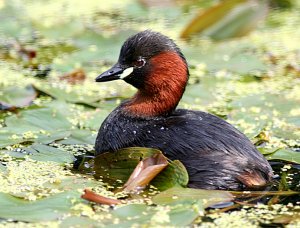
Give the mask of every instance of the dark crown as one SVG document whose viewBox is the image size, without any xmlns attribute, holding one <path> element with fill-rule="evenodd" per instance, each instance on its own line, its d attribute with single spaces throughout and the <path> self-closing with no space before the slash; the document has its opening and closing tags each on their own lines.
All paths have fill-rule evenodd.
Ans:
<svg viewBox="0 0 300 228">
<path fill-rule="evenodd" d="M 150 30 L 145 30 L 134 35 L 128 38 L 124 43 L 121 49 L 119 59 L 119 63 L 126 63 L 134 61 L 139 57 L 144 57 L 142 58 L 148 59 L 162 52 L 167 51 L 171 51 L 175 52 L 186 62 L 185 58 L 178 47 L 173 40 L 162 34 L 158 32 L 154 32 Z"/>
</svg>

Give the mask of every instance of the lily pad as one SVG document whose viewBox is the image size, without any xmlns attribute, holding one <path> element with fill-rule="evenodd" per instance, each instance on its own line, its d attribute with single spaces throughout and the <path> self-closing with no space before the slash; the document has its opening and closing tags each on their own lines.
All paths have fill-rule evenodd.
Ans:
<svg viewBox="0 0 300 228">
<path fill-rule="evenodd" d="M 121 220 L 117 225 L 127 227 L 136 224 L 166 225 L 181 226 L 186 226 L 192 223 L 195 219 L 203 214 L 205 209 L 206 208 L 212 205 L 223 202 L 229 202 L 234 198 L 230 193 L 223 191 L 216 191 L 184 188 L 180 187 L 174 187 L 163 192 L 153 197 L 151 201 L 160 206 L 156 207 L 149 207 L 144 204 L 133 204 L 120 207 L 113 211 L 112 210 L 112 215 L 116 216 Z M 111 226 L 116 228 L 117 226 Z"/>
<path fill-rule="evenodd" d="M 233 200 L 233 197 L 231 193 L 224 191 L 214 190 L 194 189 L 190 188 L 174 187 L 160 193 L 152 198 L 152 201 L 156 204 L 169 204 L 182 202 L 187 201 L 193 201 L 191 202 L 201 201 L 203 205 L 204 208 L 220 203 L 229 202 Z"/>
<path fill-rule="evenodd" d="M 72 191 L 68 192 L 60 193 L 50 197 L 32 202 L 31 202 L 14 197 L 9 194 L 3 193 L 0 192 L 0 199 L 1 203 L 0 212 L 0 218 L 16 220 L 20 221 L 33 222 L 48 221 L 55 220 L 71 212 L 72 202 L 73 198 L 78 198 L 80 193 L 76 191 Z"/>
<path fill-rule="evenodd" d="M 44 144 L 49 144 L 55 141 L 59 141 L 64 139 L 70 137 L 71 133 L 71 131 L 55 131 L 45 135 L 41 134 L 37 136 L 39 137 L 33 141 Z"/>
<path fill-rule="evenodd" d="M 97 110 L 89 115 L 89 118 L 84 122 L 83 126 L 94 130 L 98 130 L 99 129 L 101 124 L 109 114 L 112 110 L 113 108 L 110 106 L 106 107 L 106 106 L 98 110 Z"/>
<path fill-rule="evenodd" d="M 264 15 L 266 0 L 260 0 L 190 1 L 182 1 L 169 8 L 144 7 L 145 0 L 108 1 L 101 5 L 98 1 L 63 0 L 43 1 L 0 1 L 0 94 L 12 100 L 0 99 L 5 105 L 10 106 L 16 101 L 13 112 L 0 112 L 0 147 L 8 147 L 0 150 L 0 175 L 8 178 L 0 179 L 0 226 L 16 227 L 20 226 L 101 227 L 159 227 L 224 226 L 275 226 L 292 222 L 291 226 L 297 226 L 296 217 L 284 215 L 297 214 L 297 202 L 299 198 L 299 168 L 297 156 L 299 144 L 299 96 L 299 54 L 300 30 L 299 3 L 295 3 L 291 10 L 271 9 L 267 23 L 261 23 L 259 29 L 247 36 L 220 42 L 213 41 L 242 35 L 251 30 L 259 17 Z M 112 186 L 122 186 L 140 160 L 156 154 L 143 152 L 121 154 L 117 153 L 102 156 L 99 163 L 105 169 L 102 174 L 109 184 L 93 179 L 93 166 L 89 163 L 96 132 L 104 119 L 117 105 L 137 91 L 123 81 L 116 81 L 94 84 L 94 77 L 117 61 L 122 43 L 130 36 L 146 27 L 162 33 L 175 40 L 180 36 L 179 32 L 200 8 L 209 15 L 196 20 L 203 29 L 190 33 L 192 42 L 176 42 L 184 54 L 190 67 L 191 79 L 181 102 L 181 107 L 190 109 L 207 111 L 225 118 L 255 140 L 260 147 L 264 147 L 264 156 L 270 159 L 275 175 L 282 174 L 279 186 L 280 192 L 273 185 L 274 191 L 259 191 L 230 193 L 238 199 L 233 206 L 224 192 L 206 191 L 177 187 L 188 183 L 187 173 L 181 163 L 168 160 L 168 166 L 151 184 L 166 192 L 159 193 L 153 186 L 139 194 L 130 194 L 126 201 L 123 192 L 110 192 Z M 85 188 L 106 197 L 117 198 L 122 202 L 112 208 L 79 199 Z M 29 83 L 40 96 L 23 106 L 27 93 L 19 93 Z M 70 77 L 63 74 L 81 68 L 85 71 Z M 76 170 L 72 169 L 73 151 L 77 158 Z M 206 10 L 215 3 L 220 6 L 219 10 Z M 268 205 L 250 206 L 259 201 Z M 31 201 L 22 200 L 35 198 L 43 200 Z M 266 215 L 275 215 L 269 221 Z M 290 170 L 284 165 L 292 163 Z M 160 194 L 153 198 L 154 204 L 149 197 Z"/>
<path fill-rule="evenodd" d="M 189 85 L 188 88 L 184 94 L 180 103 L 184 103 L 191 104 L 195 105 L 196 104 L 200 105 L 201 107 L 206 106 L 217 100 L 217 96 L 214 93 L 215 88 L 218 82 L 217 78 L 213 80 L 206 78 L 199 83 L 200 84 Z"/>
<path fill-rule="evenodd" d="M 265 157 L 269 160 L 281 160 L 300 164 L 300 152 L 293 151 L 292 149 L 279 149 L 277 150 L 271 154 L 269 154 Z"/>
<path fill-rule="evenodd" d="M 21 132 L 18 133 L 18 129 L 6 128 L 2 129 L 0 129 L 0 148 L 3 148 L 7 146 L 14 145 L 20 143 L 29 142 L 36 142 L 45 144 L 49 144 L 55 141 L 64 139 L 70 136 L 71 132 L 69 131 L 60 131 L 56 132 L 54 131 L 50 131 L 46 134 L 42 133 L 44 132 L 36 131 L 31 132 L 30 130 L 28 137 Z"/>
<path fill-rule="evenodd" d="M 96 134 L 91 132 L 92 131 L 86 130 L 74 130 L 70 132 L 70 134 L 67 139 L 66 139 L 59 141 L 59 143 L 64 144 L 94 144 L 96 139 Z"/>
<path fill-rule="evenodd" d="M 3 148 L 7 146 L 12 145 L 19 143 L 30 141 L 31 141 L 35 140 L 33 138 L 29 139 L 25 139 L 20 136 L 15 135 L 14 132 L 11 132 L 6 129 L 0 129 L 0 148 Z M 18 137 L 13 137 L 13 136 L 17 136 Z"/>
<path fill-rule="evenodd" d="M 57 182 L 50 182 L 44 183 L 44 186 L 49 188 L 50 189 L 57 189 L 60 191 L 65 191 L 63 192 L 70 191 L 76 191 L 76 190 L 80 193 L 81 190 L 87 188 L 91 188 L 96 187 L 100 185 L 98 181 L 97 181 L 92 178 L 87 178 L 84 176 L 70 176 L 68 177 L 62 178 L 61 181 Z M 80 190 L 80 191 L 78 190 L 79 188 Z"/>
<path fill-rule="evenodd" d="M 35 85 L 35 88 L 39 91 L 44 93 L 59 100 L 62 100 L 70 102 L 75 103 L 89 104 L 94 103 L 100 100 L 101 98 L 98 94 L 92 95 L 83 95 L 78 92 L 80 91 L 75 90 L 67 91 L 66 88 L 55 87 L 47 84 L 45 85 Z"/>
<path fill-rule="evenodd" d="M 33 145 L 29 147 L 37 152 L 31 154 L 29 157 L 32 159 L 42 161 L 52 161 L 57 162 L 62 164 L 67 163 L 72 163 L 75 159 L 75 157 L 69 152 L 65 151 L 49 146 L 41 144 L 33 144 Z"/>
<path fill-rule="evenodd" d="M 255 52 L 255 48 L 250 44 L 239 41 L 234 40 L 229 42 L 223 43 L 218 43 L 213 46 L 205 47 L 201 46 L 193 47 L 188 47 L 184 48 L 184 52 L 186 56 L 190 59 L 194 60 L 195 63 L 203 63 L 206 65 L 208 72 L 213 72 L 217 71 L 224 70 L 241 74 L 246 75 L 252 74 L 258 72 L 264 72 L 268 69 L 265 63 Z"/>
<path fill-rule="evenodd" d="M 233 110 L 229 115 L 229 116 L 228 120 L 233 122 L 238 129 L 245 134 L 248 138 L 252 139 L 260 134 L 267 125 L 268 121 L 268 119 L 259 119 L 258 121 L 258 114 L 254 114 L 248 111 L 249 112 L 242 112 L 238 110 Z"/>
<path fill-rule="evenodd" d="M 4 165 L 0 163 L 0 172 L 7 170 L 6 169 L 6 167 Z"/>
<path fill-rule="evenodd" d="M 148 226 L 172 226 L 181 227 L 186 226 L 192 223 L 204 210 L 201 204 L 199 203 L 184 203 L 165 207 L 161 206 L 158 208 L 154 207 L 150 207 L 144 204 L 133 204 L 120 207 L 113 211 L 112 210 L 112 215 L 116 216 L 120 222 L 115 225 L 108 225 L 108 227 L 130 227 L 136 224 Z"/>
<path fill-rule="evenodd" d="M 132 147 L 134 148 L 128 148 L 122 149 L 114 153 L 106 153 L 99 155 L 95 158 L 95 162 L 94 169 L 96 174 L 95 175 L 96 178 L 100 178 L 109 183 L 115 185 L 120 180 L 124 183 L 127 181 L 130 175 L 141 160 L 147 157 L 153 156 L 154 154 L 161 153 L 158 149 L 146 148 Z M 169 161 L 169 164 L 151 183 L 160 190 L 164 190 L 174 186 L 186 186 L 188 182 L 188 175 L 186 170 L 182 163 L 176 160 L 177 161 Z"/>
<path fill-rule="evenodd" d="M 68 120 L 64 114 L 59 110 L 51 108 L 40 108 L 36 109 L 28 110 L 21 111 L 18 115 L 14 115 L 6 118 L 5 122 L 8 128 L 12 129 L 16 129 L 18 133 L 28 131 L 37 131 L 41 130 L 50 131 L 56 131 L 69 129 L 73 126 Z"/>
<path fill-rule="evenodd" d="M 34 99 L 36 98 L 37 94 L 33 87 L 30 85 L 26 86 L 28 87 L 23 88 L 19 88 L 14 86 L 12 87 L 7 87 L 3 89 L 0 93 L 0 110 L 3 110 L 17 108 L 25 107 L 31 104 Z"/>
<path fill-rule="evenodd" d="M 48 103 L 46 107 L 35 107 L 31 109 L 21 111 L 15 115 L 8 116 L 5 120 L 6 127 L 0 129 L 0 147 L 2 148 L 9 145 L 26 142 L 37 142 L 47 144 L 58 140 L 64 144 L 94 144 L 96 136 L 95 134 L 88 130 L 82 130 L 76 129 L 72 130 L 73 126 L 69 119 L 74 118 L 74 114 L 65 102 L 60 102 L 56 101 Z"/>
<path fill-rule="evenodd" d="M 262 93 L 258 94 L 253 94 L 241 97 L 232 101 L 230 105 L 233 109 L 242 108 L 242 107 L 246 108 L 255 107 L 260 107 L 262 111 L 271 110 L 276 110 L 281 114 L 287 115 L 290 111 L 292 109 L 298 105 L 299 104 L 299 100 L 292 100 L 276 94 L 266 93 Z M 271 106 L 269 105 L 272 104 Z"/>
<path fill-rule="evenodd" d="M 265 93 L 261 93 L 259 94 L 253 94 L 237 98 L 233 100 L 230 104 L 231 108 L 233 109 L 229 115 L 229 119 L 236 120 L 240 120 L 240 124 L 237 125 L 242 131 L 246 133 L 248 137 L 252 138 L 259 134 L 261 130 L 267 126 L 272 129 L 272 136 L 280 138 L 290 139 L 297 140 L 299 137 L 299 131 L 300 127 L 298 121 L 299 118 L 295 117 L 290 117 L 290 113 L 294 108 L 298 106 L 299 100 L 287 99 L 286 97 L 275 94 Z M 279 122 L 281 126 L 278 129 L 276 122 Z"/>
<path fill-rule="evenodd" d="M 30 158 L 34 160 L 41 161 L 51 161 L 56 162 L 62 164 L 68 163 L 72 163 L 75 159 L 75 157 L 69 152 L 65 151 L 49 146 L 41 144 L 34 144 L 26 148 L 24 148 L 25 152 L 22 153 L 18 152 L 10 151 L 6 151 L 10 156 L 18 158 L 24 158 L 22 157 L 27 156 Z"/>
<path fill-rule="evenodd" d="M 99 226 L 99 221 L 96 221 L 87 217 L 83 217 L 71 216 L 72 217 L 67 217 L 67 218 L 62 220 L 60 224 L 61 227 L 95 227 Z"/>
</svg>

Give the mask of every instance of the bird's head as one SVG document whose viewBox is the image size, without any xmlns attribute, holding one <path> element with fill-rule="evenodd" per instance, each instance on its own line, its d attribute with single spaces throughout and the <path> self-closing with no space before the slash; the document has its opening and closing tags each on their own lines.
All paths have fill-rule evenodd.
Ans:
<svg viewBox="0 0 300 228">
<path fill-rule="evenodd" d="M 188 67 L 185 58 L 175 43 L 168 37 L 157 32 L 146 30 L 130 37 L 125 41 L 121 49 L 118 61 L 113 67 L 99 75 L 96 79 L 96 82 L 102 82 L 122 79 L 138 89 L 144 89 L 149 84 L 158 84 L 164 81 L 164 77 L 173 77 L 179 80 L 184 77 L 187 81 L 188 75 Z"/>
</svg>

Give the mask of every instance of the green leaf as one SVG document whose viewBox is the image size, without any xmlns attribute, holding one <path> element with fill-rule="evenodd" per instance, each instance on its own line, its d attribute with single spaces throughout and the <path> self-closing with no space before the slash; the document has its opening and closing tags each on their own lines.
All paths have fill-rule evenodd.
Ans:
<svg viewBox="0 0 300 228">
<path fill-rule="evenodd" d="M 184 186 L 188 185 L 188 181 L 189 177 L 185 167 L 184 166 L 179 160 L 175 160 L 173 161 L 169 161 L 169 164 L 166 169 L 165 169 L 157 176 L 151 181 L 151 184 L 155 186 L 160 190 L 162 191 L 177 185 Z"/>
<path fill-rule="evenodd" d="M 7 127 L 0 129 L 0 147 L 2 148 L 9 145 L 13 145 L 17 143 L 28 142 L 40 142 L 49 143 L 54 141 L 60 139 L 64 138 L 69 135 L 68 131 L 72 128 L 72 125 L 68 119 L 66 114 L 61 110 L 56 108 L 48 107 L 44 107 L 42 108 L 36 108 L 32 109 L 24 110 L 20 112 L 16 115 L 11 115 L 5 119 L 5 123 Z"/>
<path fill-rule="evenodd" d="M 117 226 L 132 226 L 132 224 L 140 224 L 163 225 L 186 226 L 192 223 L 200 215 L 204 213 L 205 208 L 213 205 L 219 203 L 229 202 L 232 201 L 233 197 L 229 192 L 212 190 L 207 190 L 193 189 L 178 187 L 174 187 L 158 194 L 152 198 L 153 203 L 158 204 L 158 207 L 149 207 L 144 204 L 133 204 L 124 206 L 112 211 L 112 215 L 119 217 L 121 222 Z"/>
<path fill-rule="evenodd" d="M 217 96 L 214 93 L 215 88 L 218 82 L 218 80 L 217 79 L 213 80 L 212 81 L 210 76 L 209 78 L 205 78 L 198 84 L 189 85 L 180 102 L 181 103 L 186 103 L 196 105 L 194 104 L 199 104 L 201 107 L 209 105 L 217 100 Z"/>
<path fill-rule="evenodd" d="M 144 204 L 132 204 L 124 206 L 112 211 L 112 215 L 118 217 L 120 222 L 115 225 L 108 225 L 108 227 L 130 227 L 136 224 L 155 227 L 156 226 L 174 226 L 179 227 L 186 226 L 192 223 L 199 215 L 203 213 L 203 208 L 200 203 L 184 203 L 166 207 L 161 206 L 158 208 L 154 207 L 150 207 Z"/>
<path fill-rule="evenodd" d="M 245 35 L 255 27 L 258 21 L 266 16 L 267 10 L 267 6 L 266 1 L 258 1 L 236 0 L 225 0 L 203 12 L 203 10 L 185 27 L 181 34 L 181 38 L 187 38 L 196 33 L 200 33 L 205 36 L 208 36 L 216 40 L 218 40 Z"/>
<path fill-rule="evenodd" d="M 122 149 L 114 153 L 106 153 L 99 155 L 95 158 L 95 166 L 94 164 L 95 176 L 96 178 L 100 178 L 109 183 L 113 185 L 118 184 L 117 180 L 120 180 L 125 183 L 134 169 L 141 160 L 147 157 L 149 157 L 157 153 L 161 153 L 158 149 L 146 148 L 132 147 L 134 148 L 128 148 Z M 175 186 L 186 186 L 188 182 L 188 175 L 186 170 L 184 166 L 178 161 L 170 161 L 168 166 L 155 178 L 152 180 L 151 184 L 152 184 L 159 189 L 162 190 Z"/>
<path fill-rule="evenodd" d="M 113 211 L 112 214 L 117 216 L 120 217 L 126 218 L 130 217 L 139 216 L 143 213 L 143 211 L 147 210 L 147 205 L 143 204 L 131 204 L 133 205 L 129 205 L 121 207 Z"/>
<path fill-rule="evenodd" d="M 90 131 L 88 130 L 74 130 L 70 132 L 70 134 L 67 139 L 66 139 L 59 141 L 59 143 L 64 144 L 94 144 L 96 139 L 96 135 Z"/>
<path fill-rule="evenodd" d="M 263 92 L 259 94 L 252 94 L 244 96 L 239 97 L 231 102 L 230 105 L 232 108 L 236 109 L 244 107 L 244 108 L 259 107 L 260 107 L 262 111 L 269 110 L 277 110 L 281 114 L 285 115 L 289 114 L 290 110 L 295 107 L 299 104 L 299 100 L 294 99 L 296 100 L 287 99 L 286 97 L 276 94 L 266 93 Z M 272 106 L 268 106 L 271 102 Z"/>
<path fill-rule="evenodd" d="M 192 202 L 201 201 L 203 205 L 204 208 L 220 203 L 229 202 L 233 200 L 233 196 L 228 192 L 224 191 L 214 190 L 194 189 L 190 188 L 174 187 L 160 193 L 152 198 L 152 201 L 156 204 L 168 204 L 181 203 L 187 201 Z"/>
<path fill-rule="evenodd" d="M 33 144 L 30 148 L 35 150 L 37 152 L 29 156 L 32 158 L 32 159 L 42 161 L 52 161 L 57 162 L 62 164 L 65 163 L 72 163 L 75 159 L 74 155 L 69 152 L 65 151 L 52 147 L 41 144 Z"/>
<path fill-rule="evenodd" d="M 297 224 L 298 221 L 299 223 L 299 215 L 298 213 L 288 214 L 275 215 L 272 221 L 272 223 L 277 225 L 278 227 L 280 223 L 284 228 L 285 225 L 292 224 Z"/>
<path fill-rule="evenodd" d="M 211 7 L 204 11 L 205 12 L 201 11 L 196 16 L 184 29 L 181 34 L 181 38 L 186 38 L 198 32 L 200 32 L 212 25 L 222 18 L 232 10 L 233 8 L 242 3 L 246 1 L 244 0 L 234 0 L 230 1 L 228 0 L 222 2 L 217 5 Z"/>
<path fill-rule="evenodd" d="M 96 221 L 90 218 L 86 217 L 82 217 L 70 216 L 72 217 L 67 217 L 67 218 L 62 220 L 60 224 L 60 227 L 98 227 L 100 221 Z"/>
<path fill-rule="evenodd" d="M 180 205 L 181 204 L 176 204 L 171 210 L 169 213 L 170 219 L 170 224 L 174 225 L 175 226 L 187 226 L 193 223 L 194 220 L 200 216 L 204 214 L 204 210 L 202 202 L 198 201 L 199 202 L 192 202 L 194 203 L 189 202 L 183 203 Z"/>
<path fill-rule="evenodd" d="M 21 111 L 18 115 L 14 115 L 6 118 L 5 122 L 8 128 L 12 129 L 16 129 L 18 133 L 28 131 L 37 131 L 41 130 L 52 131 L 56 131 L 69 129 L 73 126 L 67 119 L 65 115 L 60 111 L 56 109 L 48 108 L 39 108 L 37 109 L 27 110 Z"/>
<path fill-rule="evenodd" d="M 11 132 L 4 128 L 5 129 L 0 129 L 0 148 L 3 148 L 7 146 L 12 145 L 26 141 L 32 141 L 35 139 L 23 139 L 23 138 L 19 136 L 17 137 L 13 137 L 14 133 L 15 132 Z"/>
<path fill-rule="evenodd" d="M 71 133 L 71 131 L 57 131 L 59 132 L 53 131 L 54 132 L 50 132 L 46 135 L 44 135 L 42 134 L 38 135 L 38 138 L 33 141 L 44 144 L 49 144 L 55 141 L 63 140 L 64 139 L 70 137 Z"/>
<path fill-rule="evenodd" d="M 97 91 L 97 90 L 84 93 L 82 92 L 82 88 L 77 86 L 66 85 L 65 88 L 56 86 L 53 85 L 48 83 L 49 84 L 36 84 L 34 85 L 35 89 L 52 97 L 59 100 L 59 102 L 66 101 L 72 103 L 82 104 L 93 107 L 98 107 L 103 108 L 103 103 L 102 105 L 99 101 L 107 98 L 111 99 L 122 98 L 126 98 L 132 94 L 132 88 L 128 87 L 125 86 L 119 89 L 117 94 L 116 92 L 113 96 L 109 90 L 106 90 L 104 94 Z M 125 96 L 122 94 L 126 94 Z M 66 82 L 61 82 L 64 83 Z"/>
<path fill-rule="evenodd" d="M 56 162 L 62 164 L 68 163 L 72 163 L 75 159 L 74 155 L 69 152 L 65 151 L 49 146 L 41 144 L 34 144 L 26 148 L 22 148 L 28 153 L 23 153 L 10 151 L 6 151 L 10 156 L 18 158 L 24 158 L 22 157 L 27 156 L 30 158 L 34 160 L 41 161 L 51 161 Z"/>
<path fill-rule="evenodd" d="M 96 135 L 90 131 L 86 130 L 71 130 L 72 125 L 68 118 L 72 118 L 74 114 L 69 110 L 67 104 L 63 102 L 50 102 L 47 107 L 29 109 L 19 112 L 18 115 L 14 115 L 8 116 L 5 120 L 7 127 L 0 129 L 0 148 L 10 145 L 26 142 L 37 142 L 47 144 L 59 140 L 66 144 L 94 144 Z"/>
<path fill-rule="evenodd" d="M 207 47 L 203 46 L 197 47 L 185 47 L 184 52 L 188 58 L 192 60 L 195 64 L 201 63 L 205 63 L 208 71 L 213 72 L 221 70 L 226 70 L 230 72 L 234 72 L 242 74 L 249 74 L 261 71 L 265 72 L 268 69 L 265 63 L 258 54 L 253 53 L 249 53 L 250 51 L 255 52 L 256 49 L 251 44 L 241 41 L 237 40 L 233 40 L 233 41 L 221 43 L 217 43 L 212 46 Z"/>
<path fill-rule="evenodd" d="M 10 145 L 14 145 L 19 143 L 30 142 L 36 142 L 46 144 L 48 144 L 58 140 L 61 140 L 70 136 L 71 132 L 69 131 L 59 131 L 57 132 L 53 131 L 47 132 L 47 134 L 42 133 L 38 131 L 34 131 L 32 132 L 34 136 L 35 137 L 23 137 L 22 132 L 21 130 L 19 133 L 22 133 L 18 135 L 18 128 L 13 129 L 11 128 L 3 128 L 5 129 L 0 129 L 0 148 L 3 148 Z"/>
<path fill-rule="evenodd" d="M 278 149 L 273 153 L 266 156 L 267 159 L 270 160 L 281 160 L 296 163 L 300 164 L 300 152 L 297 152 L 290 149 Z"/>
<path fill-rule="evenodd" d="M 6 170 L 6 166 L 4 166 L 4 165 L 0 163 L 0 172 L 2 172 Z"/>
<path fill-rule="evenodd" d="M 75 90 L 68 91 L 64 88 L 55 87 L 50 85 L 51 84 L 42 84 L 40 85 L 34 85 L 37 90 L 46 94 L 59 100 L 68 101 L 68 102 L 86 104 L 95 103 L 101 99 L 98 94 L 90 95 L 87 94 L 85 95 L 80 94 L 80 91 L 73 89 Z"/>
<path fill-rule="evenodd" d="M 246 131 L 247 136 L 252 138 L 260 133 L 258 132 L 268 125 L 271 126 L 271 132 L 272 136 L 280 138 L 297 140 L 299 137 L 299 132 L 300 126 L 297 120 L 300 118 L 290 116 L 291 110 L 298 106 L 299 101 L 295 99 L 289 99 L 286 97 L 281 95 L 262 92 L 264 93 L 252 94 L 244 96 L 239 97 L 233 100 L 230 105 L 233 110 L 228 117 L 233 120 L 243 120 L 244 124 L 237 125 L 244 133 Z M 281 126 L 280 128 L 274 123 L 275 121 L 280 122 Z"/>
<path fill-rule="evenodd" d="M 256 149 L 260 150 L 258 151 L 261 153 L 265 156 L 273 153 L 277 150 L 279 149 L 277 148 L 267 148 L 261 147 Z"/>
<path fill-rule="evenodd" d="M 112 109 L 109 105 L 108 107 L 104 107 L 99 110 L 97 110 L 84 122 L 83 126 L 94 130 L 99 130 L 101 124 L 109 114 L 112 110 Z"/>
<path fill-rule="evenodd" d="M 55 183 L 50 182 L 44 183 L 43 186 L 48 188 L 51 189 L 57 189 L 64 192 L 67 191 L 75 191 L 79 192 L 81 191 L 86 188 L 93 188 L 98 186 L 101 185 L 99 182 L 94 179 L 90 178 L 86 178 L 86 176 L 70 176 L 68 177 L 62 178 L 60 182 L 53 182 Z"/>
<path fill-rule="evenodd" d="M 4 7 L 0 9 L 1 11 L 1 36 L 4 36 L 5 38 L 10 37 L 16 37 L 20 36 L 24 30 L 27 32 L 31 32 L 31 28 L 30 23 L 28 20 L 24 20 L 21 24 L 19 20 L 12 20 L 12 15 L 15 15 L 15 7 L 9 2 L 1 3 L 2 4 L 4 4 Z"/>
<path fill-rule="evenodd" d="M 27 85 L 29 86 L 23 88 L 15 87 L 16 86 L 1 88 L 3 89 L 0 94 L 0 110 L 15 108 L 25 107 L 31 104 L 32 101 L 36 98 L 37 94 L 34 89 L 31 85 Z"/>
<path fill-rule="evenodd" d="M 249 138 L 252 139 L 260 134 L 265 127 L 266 127 L 268 120 L 268 119 L 258 119 L 259 114 L 254 114 L 248 111 L 249 112 L 242 112 L 239 110 L 235 110 L 230 113 L 228 120 L 229 119 L 233 123 L 236 121 L 242 120 L 241 123 L 235 124 L 235 126 Z M 264 113 L 260 113 L 261 116 Z"/>
<path fill-rule="evenodd" d="M 1 204 L 0 211 L 0 218 L 16 220 L 18 221 L 35 222 L 48 221 L 55 220 L 71 212 L 72 203 L 71 202 L 73 198 L 78 198 L 80 193 L 76 191 L 67 192 L 56 194 L 47 198 L 31 202 L 14 197 L 9 194 L 3 193 L 0 192 L 0 200 Z"/>
</svg>

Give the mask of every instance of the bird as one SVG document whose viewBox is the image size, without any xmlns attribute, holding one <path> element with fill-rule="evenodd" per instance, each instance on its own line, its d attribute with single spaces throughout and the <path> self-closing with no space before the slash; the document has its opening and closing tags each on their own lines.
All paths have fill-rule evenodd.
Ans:
<svg viewBox="0 0 300 228">
<path fill-rule="evenodd" d="M 179 160 L 185 167 L 189 175 L 188 187 L 192 188 L 207 189 L 234 190 L 255 189 L 270 185 L 273 178 L 273 172 L 269 163 L 246 136 L 233 126 L 221 118 L 206 112 L 176 108 L 186 88 L 189 76 L 188 64 L 185 57 L 173 40 L 161 33 L 150 30 L 145 30 L 129 37 L 122 45 L 117 63 L 108 70 L 99 75 L 94 81 L 103 82 L 121 79 L 138 90 L 132 98 L 124 101 L 110 113 L 100 126 L 95 144 L 95 156 L 99 155 L 105 152 L 116 152 L 121 148 L 137 147 L 155 148 L 161 150 L 166 157 L 172 160 Z"/>
</svg>

